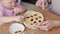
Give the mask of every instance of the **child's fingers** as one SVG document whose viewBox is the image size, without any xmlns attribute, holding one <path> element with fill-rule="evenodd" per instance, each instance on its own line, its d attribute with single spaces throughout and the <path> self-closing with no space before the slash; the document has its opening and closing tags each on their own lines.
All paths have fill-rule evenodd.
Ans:
<svg viewBox="0 0 60 34">
<path fill-rule="evenodd" d="M 22 15 L 20 18 L 20 23 L 23 23 L 24 21 L 23 22 L 24 18 Z"/>
<path fill-rule="evenodd" d="M 23 15 L 22 17 L 21 15 L 20 20 L 23 21 L 24 19 Z"/>
</svg>

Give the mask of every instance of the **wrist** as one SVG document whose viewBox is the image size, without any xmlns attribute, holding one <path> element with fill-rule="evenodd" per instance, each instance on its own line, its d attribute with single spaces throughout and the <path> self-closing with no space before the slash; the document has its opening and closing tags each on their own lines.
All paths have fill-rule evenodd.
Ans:
<svg viewBox="0 0 60 34">
<path fill-rule="evenodd" d="M 60 26 L 60 21 L 54 21 L 56 27 Z"/>
</svg>

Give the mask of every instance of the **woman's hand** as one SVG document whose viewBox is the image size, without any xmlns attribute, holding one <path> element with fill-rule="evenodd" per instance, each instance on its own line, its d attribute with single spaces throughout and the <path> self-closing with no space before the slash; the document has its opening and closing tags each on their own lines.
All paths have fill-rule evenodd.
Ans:
<svg viewBox="0 0 60 34">
<path fill-rule="evenodd" d="M 48 3 L 47 4 L 47 0 L 43 0 L 42 2 L 42 0 L 38 0 L 36 3 L 36 6 L 39 7 L 40 6 L 41 8 L 43 3 L 44 3 L 44 7 L 47 7 Z"/>
<path fill-rule="evenodd" d="M 42 30 L 48 31 L 53 28 L 56 27 L 60 26 L 60 21 L 48 20 L 46 21 L 44 21 L 44 22 L 39 25 L 41 26 L 36 26 Z"/>
</svg>

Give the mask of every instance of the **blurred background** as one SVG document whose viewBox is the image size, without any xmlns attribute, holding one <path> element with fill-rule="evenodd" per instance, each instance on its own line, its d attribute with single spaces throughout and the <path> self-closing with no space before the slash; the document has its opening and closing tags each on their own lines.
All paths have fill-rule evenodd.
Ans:
<svg viewBox="0 0 60 34">
<path fill-rule="evenodd" d="M 17 0 L 18 4 L 22 4 L 23 6 L 27 8 L 31 8 L 36 7 L 35 4 L 37 0 Z"/>
</svg>

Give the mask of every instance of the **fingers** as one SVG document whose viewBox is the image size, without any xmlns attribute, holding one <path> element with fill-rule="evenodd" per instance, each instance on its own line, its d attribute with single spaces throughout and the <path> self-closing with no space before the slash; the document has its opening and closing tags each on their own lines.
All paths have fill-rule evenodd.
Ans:
<svg viewBox="0 0 60 34">
<path fill-rule="evenodd" d="M 24 21 L 23 22 L 24 18 L 23 16 L 18 16 L 15 18 L 15 22 L 16 21 L 20 23 L 23 23 Z"/>
<path fill-rule="evenodd" d="M 21 15 L 20 20 L 23 21 L 24 19 L 23 15 L 22 17 Z"/>
<path fill-rule="evenodd" d="M 44 27 L 46 29 L 47 26 L 49 26 L 47 21 L 43 22 L 38 26 L 36 24 L 35 27 L 43 29 Z"/>
<path fill-rule="evenodd" d="M 37 8 L 39 5 L 38 0 L 36 3 Z"/>
<path fill-rule="evenodd" d="M 48 31 L 49 30 L 49 26 L 50 26 L 48 23 L 48 21 L 46 21 L 42 22 L 39 26 L 35 26 L 35 27 L 40 29 L 43 30 Z"/>
<path fill-rule="evenodd" d="M 24 17 L 22 16 L 20 16 L 20 23 L 23 23 L 24 21 Z"/>
<path fill-rule="evenodd" d="M 37 1 L 36 4 L 37 7 L 41 6 L 41 1 Z"/>
<path fill-rule="evenodd" d="M 41 23 L 40 26 L 35 26 L 41 29 L 42 30 L 48 31 L 53 27 L 50 27 L 49 21 L 45 21 Z"/>
<path fill-rule="evenodd" d="M 39 26 L 41 30 L 43 30 L 48 31 L 54 27 L 53 25 L 55 25 L 51 23 L 54 23 L 49 20 L 44 22 Z"/>
<path fill-rule="evenodd" d="M 24 16 L 21 17 L 24 19 Z"/>
<path fill-rule="evenodd" d="M 48 22 L 49 21 L 45 21 L 43 22 L 39 25 L 43 26 L 47 24 Z"/>
<path fill-rule="evenodd" d="M 49 31 L 48 26 L 40 26 L 41 31 L 42 30 Z"/>
<path fill-rule="evenodd" d="M 47 5 L 47 0 L 39 0 L 36 2 L 36 6 L 39 7 L 39 6 L 45 8 L 43 7 L 47 7 L 48 3 Z"/>
<path fill-rule="evenodd" d="M 39 27 L 41 28 L 39 29 L 43 30 L 48 31 L 52 28 L 48 22 L 46 22 L 42 24 L 46 24 Z"/>
<path fill-rule="evenodd" d="M 48 25 L 50 26 L 47 25 L 45 26 L 40 26 L 40 29 L 43 30 L 48 31 L 54 27 L 52 26 Z"/>
</svg>

